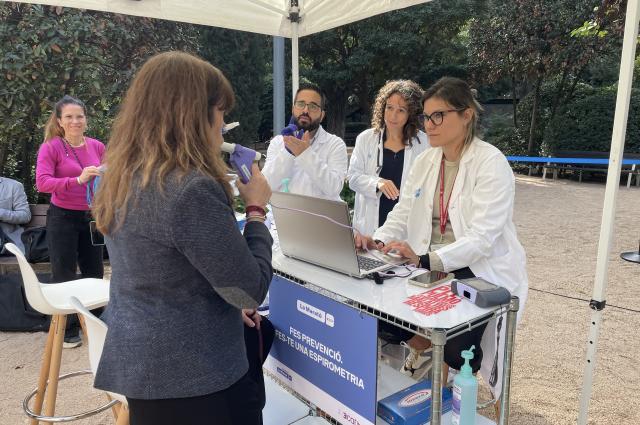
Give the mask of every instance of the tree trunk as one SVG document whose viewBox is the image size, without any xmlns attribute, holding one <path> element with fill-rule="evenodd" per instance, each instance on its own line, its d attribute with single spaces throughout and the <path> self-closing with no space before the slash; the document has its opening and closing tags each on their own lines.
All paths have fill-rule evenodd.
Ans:
<svg viewBox="0 0 640 425">
<path fill-rule="evenodd" d="M 32 181 L 31 170 L 31 151 L 30 147 L 31 143 L 31 138 L 25 137 L 21 143 L 21 159 L 19 167 L 19 173 L 20 179 L 27 193 L 31 192 Z M 33 134 L 31 131 L 29 134 Z"/>
<path fill-rule="evenodd" d="M 515 74 L 512 74 L 512 96 L 513 116 L 513 120 L 514 128 L 517 128 L 518 121 L 517 120 L 517 85 L 516 81 Z"/>
<path fill-rule="evenodd" d="M 35 199 L 36 192 L 33 181 L 33 177 L 34 169 L 33 164 L 34 154 L 33 156 L 34 147 L 38 146 L 42 136 L 38 131 L 36 119 L 32 119 L 28 124 L 25 134 L 29 134 L 31 137 L 25 137 L 20 144 L 21 146 L 21 162 L 18 167 L 17 171 L 26 193 L 29 199 Z M 34 117 L 39 117 L 41 113 L 41 109 L 38 102 L 33 104 L 31 116 Z"/>
<path fill-rule="evenodd" d="M 328 98 L 328 107 L 326 113 L 325 122 L 327 131 L 344 139 L 345 129 L 345 121 L 347 102 L 347 95 L 348 91 L 339 88 L 327 94 Z"/>
<path fill-rule="evenodd" d="M 543 79 L 542 75 L 540 75 L 536 82 L 534 97 L 532 108 L 530 127 L 529 135 L 528 148 L 528 152 L 529 156 L 536 156 L 536 130 L 538 114 L 540 95 L 541 87 Z"/>
<path fill-rule="evenodd" d="M 0 176 L 5 175 L 5 167 L 7 158 L 8 150 L 9 152 L 8 146 L 8 142 L 6 143 L 0 143 Z"/>
<path fill-rule="evenodd" d="M 558 107 L 563 96 L 562 96 L 568 75 L 570 65 L 565 65 L 562 75 L 560 83 L 556 89 L 555 94 L 550 113 L 549 121 L 551 121 L 555 116 Z"/>
</svg>

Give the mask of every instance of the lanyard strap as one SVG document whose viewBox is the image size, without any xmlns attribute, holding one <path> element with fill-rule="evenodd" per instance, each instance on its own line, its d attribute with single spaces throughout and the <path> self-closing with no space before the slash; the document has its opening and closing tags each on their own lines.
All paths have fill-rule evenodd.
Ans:
<svg viewBox="0 0 640 425">
<path fill-rule="evenodd" d="M 445 206 L 444 202 L 445 180 L 445 161 L 443 156 L 441 163 L 440 174 L 440 190 L 439 194 L 440 206 L 440 220 L 439 224 L 441 236 L 444 236 L 448 217 L 448 209 L 452 191 L 453 191 L 453 185 L 455 185 L 455 180 L 457 177 L 457 171 L 450 193 Z"/>
<path fill-rule="evenodd" d="M 74 148 L 73 147 L 65 138 L 62 138 L 63 142 L 63 147 L 65 151 L 66 156 L 69 156 L 67 145 L 68 144 L 71 149 L 71 151 L 77 162 L 80 166 L 82 171 L 83 169 L 84 171 L 84 166 L 77 155 Z M 85 143 L 86 145 L 86 140 Z"/>
</svg>

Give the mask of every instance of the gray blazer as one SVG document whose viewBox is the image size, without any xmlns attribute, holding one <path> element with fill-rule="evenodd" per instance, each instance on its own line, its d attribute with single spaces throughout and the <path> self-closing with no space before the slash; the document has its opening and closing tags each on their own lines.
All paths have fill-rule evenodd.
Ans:
<svg viewBox="0 0 640 425">
<path fill-rule="evenodd" d="M 31 213 L 23 185 L 16 181 L 8 178 L 0 177 L 0 230 L 7 236 L 24 252 L 24 247 L 21 240 L 21 235 L 23 230 L 21 224 L 28 223 L 31 219 Z M 3 249 L 0 245 L 0 254 Z"/>
<path fill-rule="evenodd" d="M 121 227 L 106 238 L 112 269 L 109 303 L 103 317 L 109 327 L 102 355 L 95 379 L 95 387 L 140 399 L 182 398 L 204 395 L 225 389 L 240 379 L 248 370 L 240 308 L 256 308 L 265 297 L 272 277 L 271 254 L 272 239 L 265 225 L 258 222 L 247 223 L 243 236 L 238 230 L 233 212 L 226 195 L 219 183 L 194 172 L 180 181 L 173 175 L 165 185 L 163 194 L 154 187 L 136 191 Z"/>
</svg>

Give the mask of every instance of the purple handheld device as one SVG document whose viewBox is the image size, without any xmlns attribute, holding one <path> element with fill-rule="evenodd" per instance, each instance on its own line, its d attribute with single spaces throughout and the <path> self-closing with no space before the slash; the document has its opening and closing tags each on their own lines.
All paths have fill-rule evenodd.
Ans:
<svg viewBox="0 0 640 425">
<path fill-rule="evenodd" d="M 299 130 L 295 123 L 295 118 L 292 116 L 289 123 L 286 127 L 282 129 L 281 134 L 281 135 L 286 136 L 293 136 L 297 138 L 298 139 L 302 139 L 302 137 L 304 133 L 304 129 Z M 292 154 L 292 153 L 285 145 L 285 148 L 288 152 Z"/>
<path fill-rule="evenodd" d="M 260 160 L 262 155 L 258 152 L 240 145 L 232 143 L 223 142 L 221 148 L 222 151 L 230 154 L 230 161 L 231 165 L 237 172 L 242 183 L 247 184 L 252 175 L 251 172 L 252 162 Z M 230 130 L 240 125 L 238 121 L 223 125 L 222 134 L 224 134 Z"/>
<path fill-rule="evenodd" d="M 260 153 L 238 144 L 223 142 L 221 150 L 230 154 L 230 159 L 229 161 L 238 174 L 242 183 L 246 184 L 251 179 L 251 168 L 254 161 L 259 161 L 261 157 Z"/>
</svg>

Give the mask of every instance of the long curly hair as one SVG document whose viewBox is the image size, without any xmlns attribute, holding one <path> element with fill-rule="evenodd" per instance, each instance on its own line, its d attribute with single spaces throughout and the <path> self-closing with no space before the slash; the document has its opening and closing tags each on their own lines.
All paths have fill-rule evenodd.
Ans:
<svg viewBox="0 0 640 425">
<path fill-rule="evenodd" d="M 387 100 L 393 95 L 397 93 L 407 102 L 409 116 L 403 130 L 403 141 L 405 145 L 412 146 L 412 141 L 416 136 L 420 127 L 418 116 L 422 113 L 422 104 L 421 100 L 424 93 L 422 89 L 416 82 L 409 80 L 392 80 L 387 82 L 379 91 L 374 104 L 372 116 L 371 125 L 375 132 L 379 134 L 384 130 L 385 125 L 384 120 L 384 116 Z"/>
<path fill-rule="evenodd" d="M 207 62 L 192 55 L 180 52 L 166 52 L 152 57 L 142 66 L 128 90 L 114 125 L 106 151 L 105 162 L 107 167 L 94 203 L 93 213 L 99 229 L 106 234 L 116 231 L 126 214 L 128 203 L 134 193 L 136 184 L 143 189 L 152 184 L 163 190 L 165 179 L 176 170 L 180 177 L 193 170 L 212 178 L 222 185 L 228 196 L 232 200 L 232 190 L 226 175 L 228 170 L 215 143 L 212 127 L 214 118 L 214 107 L 224 111 L 231 109 L 234 103 L 234 95 L 231 85 L 222 72 Z"/>
</svg>

